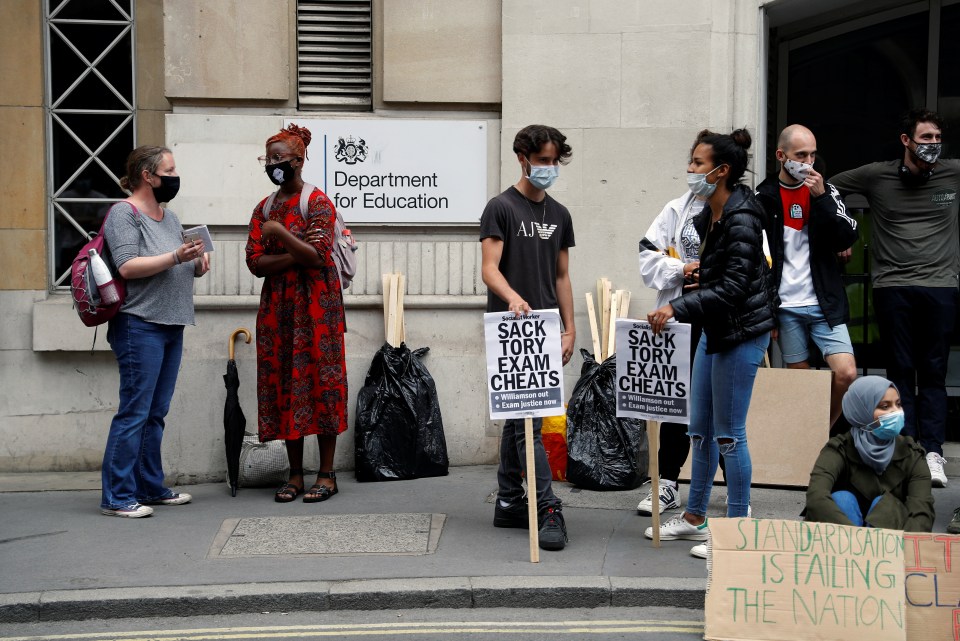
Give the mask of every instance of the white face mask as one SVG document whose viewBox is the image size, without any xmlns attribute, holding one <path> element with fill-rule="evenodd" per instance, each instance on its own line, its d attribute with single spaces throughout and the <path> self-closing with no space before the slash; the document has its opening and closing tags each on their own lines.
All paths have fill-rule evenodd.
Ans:
<svg viewBox="0 0 960 641">
<path fill-rule="evenodd" d="M 722 165 L 705 174 L 691 173 L 687 173 L 687 181 L 688 187 L 693 194 L 704 198 L 708 198 L 716 191 L 717 184 L 707 182 L 706 177 L 721 167 Z"/>
<path fill-rule="evenodd" d="M 813 164 L 803 163 L 797 161 L 788 159 L 783 164 L 784 168 L 791 177 L 798 181 L 804 181 L 808 174 L 813 168 Z"/>
</svg>

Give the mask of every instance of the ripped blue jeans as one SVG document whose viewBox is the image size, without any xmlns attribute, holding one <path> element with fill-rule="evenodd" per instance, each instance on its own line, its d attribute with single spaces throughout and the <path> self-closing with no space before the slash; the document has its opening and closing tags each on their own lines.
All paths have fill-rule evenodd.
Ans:
<svg viewBox="0 0 960 641">
<path fill-rule="evenodd" d="M 769 334 L 765 333 L 720 353 L 706 354 L 706 335 L 701 337 L 692 369 L 691 392 L 691 418 L 688 433 L 691 438 L 692 466 L 687 513 L 705 517 L 720 455 L 724 455 L 728 490 L 727 517 L 746 516 L 750 500 L 752 465 L 748 448 L 745 423 L 757 370 L 769 344 Z"/>
</svg>

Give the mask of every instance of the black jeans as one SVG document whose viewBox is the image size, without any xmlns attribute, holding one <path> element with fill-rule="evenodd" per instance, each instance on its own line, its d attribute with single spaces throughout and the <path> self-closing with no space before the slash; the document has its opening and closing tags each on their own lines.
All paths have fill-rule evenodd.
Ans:
<svg viewBox="0 0 960 641">
<path fill-rule="evenodd" d="M 941 454 L 946 432 L 947 398 L 945 384 L 950 346 L 958 305 L 958 289 L 954 287 L 897 286 L 873 289 L 873 303 L 883 344 L 887 377 L 899 390 L 905 415 L 903 434 L 914 437 L 927 451 Z"/>
<path fill-rule="evenodd" d="M 500 457 L 498 473 L 498 498 L 507 503 L 513 503 L 522 499 L 524 495 L 523 480 L 522 474 L 527 474 L 526 465 L 526 453 L 524 419 L 507 419 L 503 427 L 500 445 Z M 550 507 L 560 507 L 562 501 L 552 492 L 552 473 L 541 436 L 542 418 L 533 418 L 533 428 L 536 488 L 538 512 Z"/>
<path fill-rule="evenodd" d="M 663 422 L 660 426 L 660 444 L 658 455 L 660 478 L 676 482 L 689 454 L 690 439 L 687 433 L 688 425 L 675 423 Z M 691 340 L 690 363 L 692 367 L 697 348 L 702 334 L 702 326 L 691 324 Z"/>
</svg>

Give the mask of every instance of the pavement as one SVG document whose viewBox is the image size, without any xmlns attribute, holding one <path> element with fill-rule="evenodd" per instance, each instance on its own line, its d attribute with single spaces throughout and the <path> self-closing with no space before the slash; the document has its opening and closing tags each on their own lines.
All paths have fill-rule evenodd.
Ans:
<svg viewBox="0 0 960 641">
<path fill-rule="evenodd" d="M 357 483 L 350 471 L 338 474 L 339 493 L 327 502 L 275 504 L 271 488 L 242 489 L 232 498 L 226 484 L 204 484 L 178 488 L 194 495 L 190 505 L 157 507 L 153 516 L 142 519 L 109 518 L 99 513 L 99 473 L 0 474 L 0 623 L 154 616 L 182 616 L 260 612 L 430 608 L 666 606 L 702 609 L 706 582 L 705 561 L 689 556 L 690 541 L 664 541 L 658 550 L 642 534 L 652 519 L 636 515 L 636 505 L 649 486 L 623 492 L 592 492 L 556 482 L 570 539 L 566 549 L 555 552 L 540 550 L 540 563 L 530 563 L 527 531 L 492 527 L 496 466 L 452 467 L 448 476 L 397 482 Z M 802 489 L 753 488 L 753 517 L 797 519 L 805 501 Z M 947 488 L 933 490 L 937 508 L 936 532 L 944 532 L 953 510 L 960 505 L 960 479 L 954 478 Z M 711 499 L 710 516 L 723 516 L 726 488 L 718 486 Z M 680 486 L 685 501 L 688 487 Z"/>
</svg>

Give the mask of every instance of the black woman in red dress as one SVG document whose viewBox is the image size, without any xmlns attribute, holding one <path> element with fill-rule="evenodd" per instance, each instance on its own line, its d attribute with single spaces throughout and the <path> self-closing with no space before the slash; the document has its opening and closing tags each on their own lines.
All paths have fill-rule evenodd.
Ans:
<svg viewBox="0 0 960 641">
<path fill-rule="evenodd" d="M 275 501 L 292 502 L 303 492 L 303 502 L 323 502 L 338 492 L 333 464 L 337 436 L 347 429 L 347 382 L 344 349 L 345 322 L 340 277 L 331 255 L 334 238 L 335 209 L 332 203 L 320 189 L 313 189 L 305 213 L 301 213 L 300 199 L 304 186 L 301 174 L 311 136 L 308 129 L 292 125 L 266 140 L 266 155 L 260 158 L 270 180 L 280 187 L 268 211 L 266 198 L 256 206 L 250 222 L 246 253 L 247 266 L 254 275 L 264 279 L 256 326 L 258 367 L 257 382 L 260 442 L 284 439 L 291 468 L 288 482 L 276 490 Z M 317 435 L 321 463 L 315 484 L 305 491 L 303 471 L 304 436 Z"/>
</svg>

